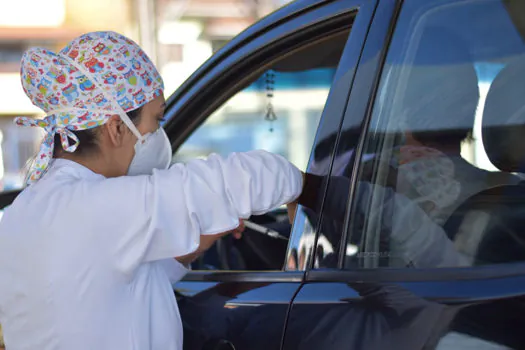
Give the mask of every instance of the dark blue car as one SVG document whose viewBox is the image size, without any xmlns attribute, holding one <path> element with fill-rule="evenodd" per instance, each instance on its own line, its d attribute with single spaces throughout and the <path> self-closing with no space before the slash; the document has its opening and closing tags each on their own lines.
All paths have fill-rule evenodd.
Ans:
<svg viewBox="0 0 525 350">
<path fill-rule="evenodd" d="M 174 287 L 184 325 L 184 349 L 384 350 L 525 349 L 525 187 L 521 181 L 525 168 L 525 0 L 298 0 L 263 19 L 232 40 L 203 65 L 169 98 L 165 128 L 173 145 L 174 159 L 260 148 L 283 154 L 310 174 L 292 226 L 284 209 L 249 219 L 243 239 L 223 238 L 193 265 L 193 271 Z M 10 204 L 17 192 L 1 194 L 2 208 Z"/>
</svg>

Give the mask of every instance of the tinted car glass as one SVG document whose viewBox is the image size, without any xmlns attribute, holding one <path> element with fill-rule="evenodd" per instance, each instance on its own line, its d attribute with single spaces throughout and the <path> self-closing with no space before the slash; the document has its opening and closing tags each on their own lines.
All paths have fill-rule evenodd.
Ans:
<svg viewBox="0 0 525 350">
<path fill-rule="evenodd" d="M 523 97 L 525 93 L 525 29 L 525 13 L 519 1 L 414 1 L 405 1 L 390 45 L 363 150 L 346 251 L 345 264 L 346 268 L 405 267 L 453 267 L 500 263 L 525 260 L 525 238 L 521 233 L 522 201 L 521 173 L 524 169 L 525 107 Z M 349 171 L 344 169 L 332 179 L 327 200 L 334 209 L 332 215 L 339 220 L 344 220 L 344 214 L 337 202 L 349 187 Z"/>
</svg>

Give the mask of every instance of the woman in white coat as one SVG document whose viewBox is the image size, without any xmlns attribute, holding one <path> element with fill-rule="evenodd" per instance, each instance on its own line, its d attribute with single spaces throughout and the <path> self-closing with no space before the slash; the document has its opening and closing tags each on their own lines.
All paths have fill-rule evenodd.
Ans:
<svg viewBox="0 0 525 350">
<path fill-rule="evenodd" d="M 78 37 L 58 53 L 34 47 L 24 54 L 21 67 L 22 83 L 27 96 L 48 115 L 42 120 L 17 118 L 18 125 L 43 127 L 47 135 L 29 173 L 28 186 L 5 212 L 0 225 L 0 322 L 3 327 L 6 346 L 10 350 L 154 349 L 173 350 L 182 348 L 182 328 L 171 284 L 186 274 L 186 266 L 218 238 L 239 227 L 239 219 L 266 212 L 296 199 L 302 191 L 302 173 L 283 158 L 261 151 L 234 154 L 225 159 L 217 156 L 170 166 L 171 146 L 160 124 L 165 105 L 162 80 L 152 62 L 134 42 L 114 32 L 95 32 Z"/>
</svg>

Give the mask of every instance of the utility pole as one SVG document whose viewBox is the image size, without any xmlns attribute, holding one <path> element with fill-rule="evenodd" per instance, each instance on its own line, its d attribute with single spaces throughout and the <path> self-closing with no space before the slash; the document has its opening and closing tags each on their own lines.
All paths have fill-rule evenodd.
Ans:
<svg viewBox="0 0 525 350">
<path fill-rule="evenodd" d="M 140 44 L 152 61 L 156 64 L 158 63 L 157 44 L 157 15 L 155 5 L 155 0 L 134 0 L 139 29 L 139 36 Z"/>
</svg>

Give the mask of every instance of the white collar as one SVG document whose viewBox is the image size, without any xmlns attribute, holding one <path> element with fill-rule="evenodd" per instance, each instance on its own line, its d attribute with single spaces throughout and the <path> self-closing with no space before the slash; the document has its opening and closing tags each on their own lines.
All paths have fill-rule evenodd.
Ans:
<svg viewBox="0 0 525 350">
<path fill-rule="evenodd" d="M 88 168 L 74 161 L 59 158 L 57 159 L 53 159 L 50 165 L 49 174 L 54 173 L 62 173 L 71 175 L 78 178 L 106 178 L 102 175 L 94 172 Z"/>
</svg>

